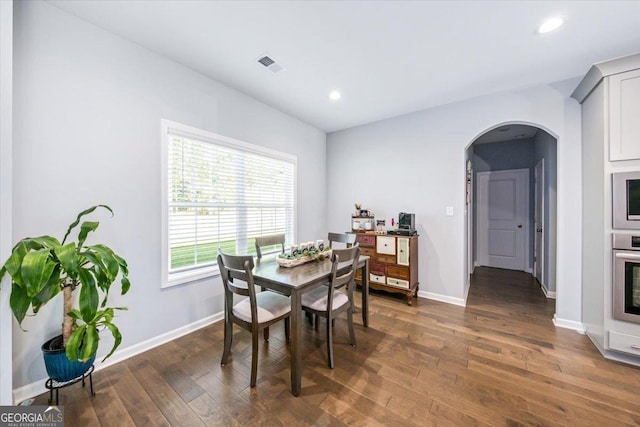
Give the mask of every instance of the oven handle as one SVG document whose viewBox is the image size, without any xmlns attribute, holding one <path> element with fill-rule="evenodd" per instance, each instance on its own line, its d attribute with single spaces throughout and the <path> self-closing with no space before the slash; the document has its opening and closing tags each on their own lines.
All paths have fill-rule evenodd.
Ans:
<svg viewBox="0 0 640 427">
<path fill-rule="evenodd" d="M 626 259 L 639 260 L 640 260 L 640 254 L 635 253 L 623 252 L 624 253 L 617 252 L 615 255 L 616 258 Z"/>
</svg>

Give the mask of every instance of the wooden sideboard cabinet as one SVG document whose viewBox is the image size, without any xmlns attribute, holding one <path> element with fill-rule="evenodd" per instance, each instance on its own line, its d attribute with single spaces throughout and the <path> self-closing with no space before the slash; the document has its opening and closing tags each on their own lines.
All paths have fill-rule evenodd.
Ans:
<svg viewBox="0 0 640 427">
<path fill-rule="evenodd" d="M 369 271 L 369 284 L 370 288 L 389 292 L 406 294 L 407 304 L 412 305 L 413 299 L 417 294 L 419 288 L 418 275 L 418 236 L 404 236 L 369 233 L 358 233 L 355 238 L 360 247 L 362 254 L 370 256 Z M 359 269 L 356 274 L 356 282 L 361 284 L 361 274 Z"/>
</svg>

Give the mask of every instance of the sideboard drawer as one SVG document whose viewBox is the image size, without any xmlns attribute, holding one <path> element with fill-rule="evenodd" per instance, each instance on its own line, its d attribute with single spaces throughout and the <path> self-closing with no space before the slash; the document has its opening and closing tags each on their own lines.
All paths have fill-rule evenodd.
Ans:
<svg viewBox="0 0 640 427">
<path fill-rule="evenodd" d="M 396 241 L 395 237 L 383 236 L 377 236 L 376 250 L 378 254 L 394 255 L 395 256 L 396 252 Z M 395 258 L 394 256 L 394 260 L 391 262 L 395 262 Z"/>
<path fill-rule="evenodd" d="M 370 282 L 381 283 L 379 284 L 384 284 L 386 283 L 386 279 L 384 275 L 378 275 L 371 273 L 370 274 Z"/>
<path fill-rule="evenodd" d="M 393 266 L 391 265 L 387 267 L 387 275 L 393 277 L 409 280 L 409 268 L 405 267 Z"/>
<path fill-rule="evenodd" d="M 409 289 L 409 282 L 406 280 L 398 279 L 389 277 L 388 279 L 387 277 L 387 284 L 393 286 L 402 288 L 407 289 Z"/>
<path fill-rule="evenodd" d="M 629 335 L 613 331 L 609 331 L 609 349 L 630 354 L 636 355 L 640 355 L 640 336 Z"/>
<path fill-rule="evenodd" d="M 376 235 L 358 234 L 356 236 L 356 242 L 362 247 L 371 247 L 371 248 L 375 247 L 376 243 Z"/>
<path fill-rule="evenodd" d="M 382 264 L 374 261 L 370 261 L 369 266 L 369 272 L 377 275 L 384 276 L 385 274 L 385 264 Z"/>
<path fill-rule="evenodd" d="M 376 261 L 387 264 L 395 264 L 395 256 L 389 255 L 379 255 L 379 253 L 376 257 Z"/>
<path fill-rule="evenodd" d="M 375 249 L 371 248 L 369 248 L 361 247 L 360 250 L 361 255 L 366 255 L 372 257 L 375 255 Z"/>
</svg>

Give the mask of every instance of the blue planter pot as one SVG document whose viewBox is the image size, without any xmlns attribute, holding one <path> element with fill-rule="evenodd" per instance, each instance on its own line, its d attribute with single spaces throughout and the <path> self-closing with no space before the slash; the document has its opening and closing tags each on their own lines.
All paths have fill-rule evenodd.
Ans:
<svg viewBox="0 0 640 427">
<path fill-rule="evenodd" d="M 95 360 L 95 355 L 85 362 L 77 361 L 71 361 L 67 358 L 65 350 L 62 345 L 63 339 L 62 334 L 49 340 L 43 344 L 41 348 L 43 353 L 46 371 L 50 378 L 59 382 L 65 382 L 79 377 L 86 373 Z"/>
</svg>

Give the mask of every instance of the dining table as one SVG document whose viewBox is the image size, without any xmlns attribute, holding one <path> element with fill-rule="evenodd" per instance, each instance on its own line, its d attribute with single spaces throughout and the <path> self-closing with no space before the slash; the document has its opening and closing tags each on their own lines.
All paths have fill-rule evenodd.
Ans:
<svg viewBox="0 0 640 427">
<path fill-rule="evenodd" d="M 290 296 L 291 308 L 290 326 L 291 380 L 291 393 L 295 396 L 299 396 L 301 391 L 302 369 L 302 349 L 303 345 L 302 332 L 303 320 L 301 298 L 303 294 L 327 283 L 330 279 L 332 264 L 329 259 L 313 261 L 293 267 L 284 267 L 279 265 L 274 258 L 264 258 L 255 263 L 253 271 L 254 280 L 256 285 Z M 356 268 L 361 271 L 362 297 L 361 307 L 363 326 L 368 327 L 369 268 L 369 256 L 360 255 Z M 345 262 L 343 268 L 347 268 L 349 263 Z"/>
</svg>

